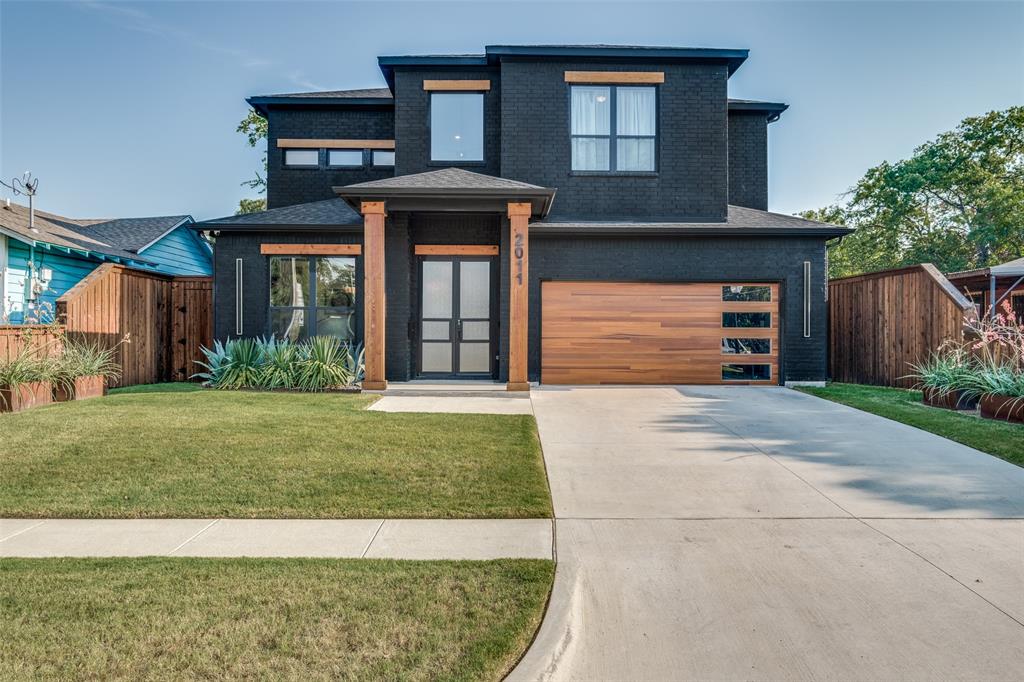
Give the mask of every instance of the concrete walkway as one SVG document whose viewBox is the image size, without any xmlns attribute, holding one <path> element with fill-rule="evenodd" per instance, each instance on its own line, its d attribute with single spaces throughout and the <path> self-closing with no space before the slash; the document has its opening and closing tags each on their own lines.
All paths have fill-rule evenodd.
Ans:
<svg viewBox="0 0 1024 682">
<path fill-rule="evenodd" d="M 502 558 L 552 558 L 552 521 L 540 519 L 510 520 L 286 520 L 195 519 L 99 520 L 36 520 L 0 519 L 0 557 L 171 556 L 216 557 L 303 557 L 484 560 Z"/>
<path fill-rule="evenodd" d="M 737 680 L 1012 679 L 1024 668 L 1024 469 L 925 432 L 784 388 L 554 388 L 534 389 L 533 399 L 556 509 L 557 578 L 547 615 L 536 640 L 510 680 Z"/>
</svg>

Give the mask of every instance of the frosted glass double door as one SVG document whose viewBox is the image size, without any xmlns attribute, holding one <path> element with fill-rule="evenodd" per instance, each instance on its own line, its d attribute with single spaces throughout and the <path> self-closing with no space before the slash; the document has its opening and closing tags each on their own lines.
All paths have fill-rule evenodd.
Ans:
<svg viewBox="0 0 1024 682">
<path fill-rule="evenodd" d="M 420 306 L 420 355 L 419 370 L 422 375 L 457 377 L 491 377 L 494 372 L 494 318 L 496 303 L 492 285 L 494 280 L 494 259 L 483 257 L 432 257 L 422 259 L 420 266 L 421 297 Z"/>
</svg>

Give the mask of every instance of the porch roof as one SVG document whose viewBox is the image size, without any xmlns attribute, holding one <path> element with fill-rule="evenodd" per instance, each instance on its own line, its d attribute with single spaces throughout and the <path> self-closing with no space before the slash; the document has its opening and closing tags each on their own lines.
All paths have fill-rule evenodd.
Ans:
<svg viewBox="0 0 1024 682">
<path fill-rule="evenodd" d="M 362 216 L 354 210 L 340 197 L 325 200 L 303 203 L 251 213 L 235 215 L 198 222 L 193 225 L 193 229 L 221 231 L 254 231 L 285 228 L 314 229 L 349 227 L 361 228 L 363 221 Z"/>
<path fill-rule="evenodd" d="M 459 168 L 452 167 L 434 171 L 405 175 L 333 188 L 335 192 L 358 211 L 362 201 L 387 201 L 390 208 L 397 210 L 473 212 L 504 212 L 508 202 L 530 202 L 534 215 L 545 216 L 550 209 L 556 190 L 519 181 L 472 172 Z"/>
<path fill-rule="evenodd" d="M 1024 277 L 1024 256 L 998 265 L 970 270 L 950 273 L 947 274 L 947 278 L 958 283 L 965 284 L 969 283 L 974 280 L 982 281 L 994 276 L 998 278 L 1003 277 Z"/>
</svg>

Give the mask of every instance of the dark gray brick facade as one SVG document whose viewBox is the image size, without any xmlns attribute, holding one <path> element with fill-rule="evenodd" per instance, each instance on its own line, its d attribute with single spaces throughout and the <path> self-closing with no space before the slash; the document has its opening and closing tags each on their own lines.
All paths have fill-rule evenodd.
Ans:
<svg viewBox="0 0 1024 682">
<path fill-rule="evenodd" d="M 488 175 L 500 176 L 500 112 L 501 90 L 498 69 L 448 70 L 398 69 L 395 73 L 395 106 L 396 176 L 424 172 L 450 166 L 456 166 Z M 430 131 L 429 92 L 423 89 L 423 82 L 427 79 L 491 80 L 491 89 L 484 93 L 484 162 L 458 164 L 450 162 L 431 162 L 430 157 Z"/>
<path fill-rule="evenodd" d="M 727 142 L 727 73 L 725 65 L 675 64 L 639 67 L 635 64 L 581 63 L 506 60 L 502 62 L 501 149 L 501 172 L 504 177 L 558 189 L 550 219 L 587 219 L 591 220 L 692 218 L 725 219 L 728 187 Z M 575 175 L 571 172 L 570 113 L 569 89 L 563 77 L 566 70 L 617 71 L 655 70 L 665 72 L 665 83 L 658 87 L 658 171 L 648 176 L 626 175 L 609 176 Z"/>
<path fill-rule="evenodd" d="M 732 111 L 728 118 L 729 204 L 764 210 L 767 210 L 768 202 L 767 116 L 762 112 L 740 112 Z"/>
<path fill-rule="evenodd" d="M 277 148 L 277 139 L 282 138 L 317 139 L 394 139 L 394 113 L 388 108 L 373 108 L 334 110 L 323 108 L 271 109 L 268 121 L 268 209 L 336 197 L 331 186 L 381 179 L 393 176 L 395 170 L 391 167 L 375 168 L 370 165 L 370 158 L 366 159 L 367 165 L 362 169 L 328 169 L 325 151 L 320 151 L 320 167 L 316 169 L 284 167 L 284 150 Z"/>
</svg>

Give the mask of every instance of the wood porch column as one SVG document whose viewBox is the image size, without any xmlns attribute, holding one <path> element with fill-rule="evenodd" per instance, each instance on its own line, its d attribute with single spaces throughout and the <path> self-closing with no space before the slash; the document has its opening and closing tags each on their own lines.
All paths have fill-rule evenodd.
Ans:
<svg viewBox="0 0 1024 682">
<path fill-rule="evenodd" d="M 384 243 L 385 207 L 383 202 L 361 202 L 361 210 L 364 220 L 363 264 L 364 268 L 364 328 L 365 376 L 361 387 L 366 390 L 384 390 L 388 386 L 385 377 L 385 266 Z"/>
<path fill-rule="evenodd" d="M 528 267 L 528 224 L 531 213 L 531 204 L 510 202 L 507 207 L 510 226 L 509 256 L 510 260 L 509 331 L 509 354 L 508 361 L 509 373 L 507 387 L 507 391 L 529 391 L 529 385 L 527 377 L 528 337 L 528 294 L 529 290 Z"/>
</svg>

